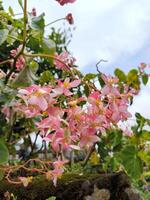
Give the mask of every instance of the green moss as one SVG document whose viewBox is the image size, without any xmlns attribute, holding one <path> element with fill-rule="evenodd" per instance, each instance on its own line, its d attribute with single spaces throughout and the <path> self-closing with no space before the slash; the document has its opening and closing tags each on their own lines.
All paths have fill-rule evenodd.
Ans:
<svg viewBox="0 0 150 200">
<path fill-rule="evenodd" d="M 46 180 L 44 176 L 38 176 L 34 178 L 32 183 L 30 183 L 26 188 L 22 185 L 13 185 L 9 183 L 6 181 L 2 181 L 0 185 L 0 200 L 4 198 L 3 197 L 4 192 L 9 191 L 9 192 L 14 194 L 14 196 L 17 196 L 17 200 L 45 200 L 49 197 L 52 196 L 56 196 L 56 200 L 82 200 L 84 196 L 86 196 L 92 194 L 94 187 L 95 183 L 99 188 L 105 188 L 109 189 L 112 193 L 113 195 L 116 194 L 117 189 L 119 192 L 119 187 L 124 187 L 129 186 L 128 181 L 127 183 L 128 178 L 124 175 L 123 177 L 121 173 L 115 174 L 107 174 L 103 175 L 99 174 L 86 174 L 82 175 L 76 174 L 67 173 L 69 174 L 64 174 L 61 179 L 58 180 L 57 187 L 55 187 L 51 181 Z M 122 185 L 116 185 L 116 181 Z M 113 185 L 114 183 L 115 187 Z"/>
</svg>

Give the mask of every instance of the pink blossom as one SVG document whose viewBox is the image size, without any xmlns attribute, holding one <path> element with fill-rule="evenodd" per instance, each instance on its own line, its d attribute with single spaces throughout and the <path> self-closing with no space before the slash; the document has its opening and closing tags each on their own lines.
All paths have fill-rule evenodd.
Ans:
<svg viewBox="0 0 150 200">
<path fill-rule="evenodd" d="M 53 162 L 53 165 L 55 169 L 59 169 L 63 168 L 64 164 L 68 163 L 68 160 L 62 160 L 61 161 L 60 156 L 57 161 Z"/>
<path fill-rule="evenodd" d="M 23 56 L 21 55 L 20 55 L 16 62 L 16 70 L 19 71 L 23 69 L 21 68 L 23 68 L 25 64 L 25 60 Z M 11 52 L 10 52 L 12 57 L 16 57 L 16 56 L 22 47 L 21 45 L 16 49 L 11 50 Z"/>
<path fill-rule="evenodd" d="M 48 133 L 48 131 L 57 130 L 61 129 L 60 128 L 61 123 L 59 118 L 54 116 L 50 116 L 50 114 L 47 118 L 43 119 L 39 122 L 37 122 L 35 123 L 37 127 L 41 132 L 41 134 L 42 132 L 44 136 L 45 134 L 43 133 Z"/>
<path fill-rule="evenodd" d="M 100 140 L 100 138 L 95 134 L 95 130 L 92 128 L 84 128 L 81 132 L 80 143 L 80 147 L 85 148 L 83 147 L 88 147 L 88 148 L 92 146 L 94 146 L 92 145 Z"/>
<path fill-rule="evenodd" d="M 55 0 L 59 2 L 58 3 L 62 6 L 65 4 L 69 3 L 73 3 L 77 0 Z"/>
<path fill-rule="evenodd" d="M 58 87 L 57 87 L 53 90 L 55 94 L 55 95 L 59 95 L 64 94 L 65 96 L 69 96 L 73 94 L 69 89 L 73 88 L 78 86 L 81 82 L 80 80 L 75 80 L 71 82 L 70 81 L 69 77 L 68 79 L 67 77 L 63 83 L 61 80 L 58 80 Z"/>
<path fill-rule="evenodd" d="M 65 70 L 69 70 L 69 66 L 70 68 L 73 64 L 74 66 L 74 64 L 76 60 L 75 58 L 71 56 L 68 52 L 65 51 L 63 52 L 62 53 L 58 55 L 57 52 L 55 55 L 56 59 L 54 59 L 54 65 L 55 65 L 57 69 Z M 58 61 L 60 60 L 63 62 Z M 65 66 L 67 65 L 68 67 Z"/>
<path fill-rule="evenodd" d="M 46 173 L 46 178 L 49 180 L 53 180 L 54 185 L 56 188 L 57 183 L 57 179 L 58 181 L 59 177 L 60 179 L 64 171 L 63 169 L 53 169 L 55 170 L 51 170 Z"/>
<path fill-rule="evenodd" d="M 133 136 L 133 132 L 131 131 L 132 130 L 127 127 L 126 126 L 124 130 L 123 128 L 123 135 L 129 137 Z"/>
<path fill-rule="evenodd" d="M 34 106 L 39 109 L 39 110 L 44 111 L 49 107 L 47 106 L 51 103 L 54 103 L 55 102 L 53 98 L 50 95 L 51 87 L 49 86 L 45 86 L 41 87 L 36 85 L 33 85 L 24 89 L 21 89 L 17 92 L 19 93 L 18 96 L 22 98 L 28 106 L 29 105 Z"/>
</svg>

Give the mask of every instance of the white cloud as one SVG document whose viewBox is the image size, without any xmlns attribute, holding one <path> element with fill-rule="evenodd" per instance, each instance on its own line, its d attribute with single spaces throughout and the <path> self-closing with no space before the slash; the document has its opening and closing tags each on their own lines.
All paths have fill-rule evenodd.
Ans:
<svg viewBox="0 0 150 200">
<path fill-rule="evenodd" d="M 45 12 L 47 17 L 46 18 L 47 23 L 61 17 L 65 16 L 67 12 L 72 12 L 74 16 L 77 29 L 74 34 L 70 48 L 74 54 L 78 61 L 79 66 L 84 70 L 86 66 L 90 63 L 96 63 L 101 58 L 109 60 L 108 65 L 112 65 L 118 61 L 126 59 L 134 61 L 136 55 L 136 59 L 136 60 L 140 60 L 137 58 L 142 56 L 138 54 L 141 50 L 146 51 L 145 58 L 143 53 L 142 62 L 146 58 L 149 53 L 150 56 L 150 48 L 147 48 L 150 38 L 150 20 L 149 16 L 150 10 L 150 0 L 91 0 L 78 0 L 73 4 L 69 4 L 63 7 L 59 6 L 55 0 L 30 0 L 28 7 L 30 11 L 33 6 L 37 8 L 38 13 Z M 132 113 L 141 112 L 145 116 L 150 117 L 149 109 L 148 109 L 150 105 L 149 101 L 150 97 L 150 83 L 147 88 L 143 88 L 140 94 L 135 100 L 135 102 L 131 108 Z M 18 13 L 17 1 L 4 0 L 5 6 L 11 5 Z M 138 64 L 133 62 L 134 66 Z M 104 64 L 107 66 L 107 63 Z"/>
</svg>

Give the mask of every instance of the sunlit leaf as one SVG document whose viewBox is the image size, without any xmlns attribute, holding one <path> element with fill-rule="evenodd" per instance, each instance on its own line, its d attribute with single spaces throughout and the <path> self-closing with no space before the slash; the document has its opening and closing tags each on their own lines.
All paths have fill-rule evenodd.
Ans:
<svg viewBox="0 0 150 200">
<path fill-rule="evenodd" d="M 9 31 L 6 29 L 1 29 L 0 32 L 0 45 L 4 43 L 7 38 Z"/>
<path fill-rule="evenodd" d="M 127 145 L 121 152 L 121 158 L 120 158 L 122 163 L 125 168 L 127 172 L 132 178 L 136 179 L 140 178 L 141 175 L 143 170 L 142 162 L 138 155 L 138 152 L 136 148 L 134 147 L 136 146 L 131 145 Z"/>
<path fill-rule="evenodd" d="M 121 81 L 125 82 L 126 80 L 126 75 L 125 74 L 121 69 L 117 68 L 116 70 L 115 68 L 114 74 L 118 77 L 119 81 Z"/>
</svg>

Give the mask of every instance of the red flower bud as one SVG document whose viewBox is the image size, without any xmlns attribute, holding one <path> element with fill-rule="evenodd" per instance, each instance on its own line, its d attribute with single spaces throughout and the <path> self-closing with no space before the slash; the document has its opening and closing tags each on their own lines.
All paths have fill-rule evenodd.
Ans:
<svg viewBox="0 0 150 200">
<path fill-rule="evenodd" d="M 73 23 L 74 25 L 74 20 L 72 14 L 70 13 L 69 12 L 67 16 L 66 17 L 66 21 L 67 19 L 68 23 L 72 25 Z"/>
</svg>

